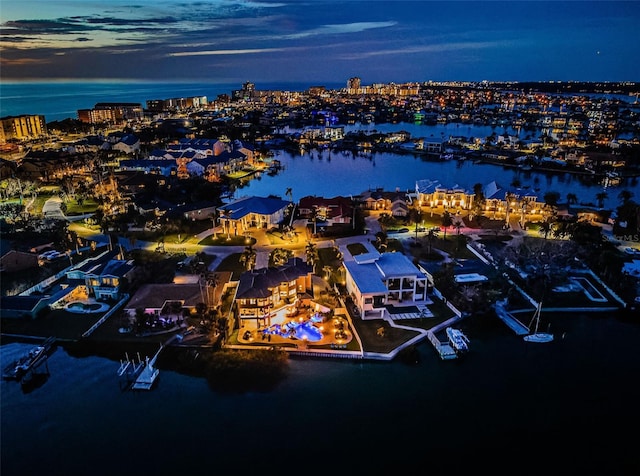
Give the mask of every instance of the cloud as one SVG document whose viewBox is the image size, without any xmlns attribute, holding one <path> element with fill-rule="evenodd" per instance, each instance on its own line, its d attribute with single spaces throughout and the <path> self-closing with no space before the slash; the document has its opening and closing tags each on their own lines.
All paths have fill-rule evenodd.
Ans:
<svg viewBox="0 0 640 476">
<path fill-rule="evenodd" d="M 263 53 L 279 52 L 287 50 L 285 48 L 257 48 L 255 49 L 247 49 L 225 50 L 192 51 L 188 52 L 181 52 L 169 53 L 165 56 L 172 57 L 199 56 L 236 55 L 250 54 Z"/>
<path fill-rule="evenodd" d="M 393 27 L 398 23 L 394 21 L 388 21 L 386 22 L 359 22 L 340 24 L 329 24 L 321 26 L 317 28 L 293 34 L 279 36 L 280 38 L 289 39 L 295 39 L 304 38 L 312 36 L 340 34 L 357 33 L 372 29 Z"/>
<path fill-rule="evenodd" d="M 377 50 L 371 51 L 365 51 L 345 54 L 341 55 L 341 59 L 346 59 L 350 60 L 359 59 L 364 59 L 372 57 L 390 55 L 418 54 L 423 53 L 437 53 L 455 51 L 481 49 L 494 48 L 503 45 L 503 42 L 456 42 L 430 45 L 414 46 L 410 46 L 402 48 Z"/>
</svg>

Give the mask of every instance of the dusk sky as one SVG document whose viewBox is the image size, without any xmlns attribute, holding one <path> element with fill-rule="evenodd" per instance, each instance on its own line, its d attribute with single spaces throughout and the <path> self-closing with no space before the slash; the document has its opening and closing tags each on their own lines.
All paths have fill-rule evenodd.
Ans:
<svg viewBox="0 0 640 476">
<path fill-rule="evenodd" d="M 545 80 L 640 81 L 640 2 L 544 1 L 363 1 L 341 0 L 283 1 L 203 0 L 195 1 L 133 0 L 2 0 L 1 13 L 0 79 L 4 80 L 94 79 L 235 82 L 290 82 L 314 84 L 341 83 L 354 76 L 360 77 L 363 84 L 436 80 Z"/>
</svg>

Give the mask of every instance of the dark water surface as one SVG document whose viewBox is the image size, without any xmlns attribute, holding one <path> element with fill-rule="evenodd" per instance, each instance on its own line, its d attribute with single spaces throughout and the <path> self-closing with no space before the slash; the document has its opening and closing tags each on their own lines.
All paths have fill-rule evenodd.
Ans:
<svg viewBox="0 0 640 476">
<path fill-rule="evenodd" d="M 213 390 L 206 380 L 162 369 L 156 388 L 147 393 L 121 392 L 117 378 L 118 362 L 100 357 L 73 357 L 61 348 L 49 358 L 50 378 L 39 388 L 25 394 L 17 382 L 1 382 L 2 475 L 84 475 L 283 474 L 345 474 L 349 472 L 429 474 L 560 474 L 593 475 L 640 474 L 640 459 L 634 434 L 640 419 L 640 390 L 635 382 L 640 369 L 638 324 L 603 316 L 561 314 L 552 318 L 556 340 L 548 344 L 527 344 L 498 321 L 493 328 L 476 329 L 470 320 L 464 327 L 471 340 L 471 352 L 461 361 L 441 361 L 428 343 L 419 344 L 420 363 L 291 359 L 287 378 L 270 392 L 230 394 Z M 11 343 L 0 347 L 3 364 L 28 349 L 28 344 Z"/>
</svg>

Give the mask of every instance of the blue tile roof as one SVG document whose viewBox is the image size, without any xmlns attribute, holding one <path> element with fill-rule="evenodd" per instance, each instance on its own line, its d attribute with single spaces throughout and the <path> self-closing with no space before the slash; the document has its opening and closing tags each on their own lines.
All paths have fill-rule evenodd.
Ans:
<svg viewBox="0 0 640 476">
<path fill-rule="evenodd" d="M 229 218 L 235 220 L 239 219 L 251 213 L 262 215 L 271 215 L 289 206 L 291 202 L 276 198 L 269 197 L 249 196 L 219 207 L 219 210 L 231 212 Z"/>
</svg>

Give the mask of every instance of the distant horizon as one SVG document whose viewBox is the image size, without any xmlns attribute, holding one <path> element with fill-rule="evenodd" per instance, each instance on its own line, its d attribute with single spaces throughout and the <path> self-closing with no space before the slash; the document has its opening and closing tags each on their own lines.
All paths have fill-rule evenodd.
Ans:
<svg viewBox="0 0 640 476">
<path fill-rule="evenodd" d="M 169 79 L 122 78 L 13 78 L 11 79 L 1 79 L 0 86 L 4 84 L 47 83 L 93 83 L 97 84 L 106 83 L 111 84 L 116 83 L 129 84 L 201 84 L 208 83 L 214 85 L 243 84 L 247 82 L 257 85 L 262 82 L 258 80 L 247 79 L 239 80 L 212 80 L 211 78 Z M 495 80 L 449 79 L 436 79 L 432 79 L 397 81 L 393 80 L 368 82 L 361 81 L 363 86 L 375 84 L 422 84 L 431 82 L 442 83 L 479 83 L 486 82 L 490 84 L 501 83 L 523 83 L 560 84 L 571 83 L 594 84 L 602 83 L 607 84 L 621 84 L 640 85 L 640 81 L 627 80 L 623 79 L 619 80 L 538 80 L 534 79 L 520 80 L 499 79 Z M 342 81 L 337 80 L 321 82 L 311 82 L 300 80 L 273 80 L 263 81 L 264 84 L 308 84 L 312 87 L 328 84 L 344 84 L 345 88 L 348 79 L 360 76 L 354 75 Z"/>
</svg>

